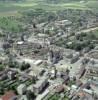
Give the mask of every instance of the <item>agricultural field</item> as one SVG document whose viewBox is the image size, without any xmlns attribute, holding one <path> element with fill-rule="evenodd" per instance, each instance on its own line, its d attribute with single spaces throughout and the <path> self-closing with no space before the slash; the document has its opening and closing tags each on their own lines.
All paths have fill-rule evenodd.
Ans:
<svg viewBox="0 0 98 100">
<path fill-rule="evenodd" d="M 56 16 L 55 13 L 56 12 L 62 11 L 68 9 L 83 10 L 87 11 L 94 10 L 94 12 L 97 12 L 98 6 L 97 8 L 98 1 L 94 0 L 94 1 L 87 0 L 83 1 L 77 0 L 73 0 L 67 1 L 69 0 L 64 0 L 58 1 L 60 0 L 54 0 L 59 2 L 57 3 L 52 3 L 48 1 L 50 0 L 23 0 L 18 2 L 8 1 L 6 0 L 6 2 L 0 1 L 0 25 L 1 29 L 9 31 L 14 33 L 17 32 L 18 32 L 18 33 L 23 31 L 22 26 L 23 25 L 24 25 L 32 21 L 32 16 L 36 13 L 37 22 L 39 19 L 37 18 L 38 14 L 42 17 L 41 18 L 39 22 L 43 22 L 43 21 L 47 20 L 48 16 L 50 16 L 54 14 L 51 14 L 47 13 L 47 11 L 55 14 L 54 15 L 55 16 Z M 32 12 L 32 14 L 33 15 L 29 16 L 29 20 L 27 16 L 24 20 L 23 15 L 24 17 L 24 12 L 28 12 L 32 10 L 32 9 L 34 10 L 35 9 L 35 12 Z M 40 15 L 40 11 L 38 12 L 36 12 L 36 10 L 39 10 L 37 9 L 42 9 L 41 13 L 42 13 L 44 14 Z M 10 16 L 14 16 L 15 18 L 13 20 L 8 18 Z M 20 16 L 20 20 L 17 20 L 17 18 L 19 18 Z M 23 20 L 27 21 L 25 23 L 25 24 Z M 7 17 L 5 18 L 2 17 Z M 47 18 L 46 16 L 47 14 Z"/>
<path fill-rule="evenodd" d="M 98 7 L 97 4 L 98 6 L 98 1 L 96 0 L 91 0 L 93 1 L 89 0 L 84 1 L 76 0 L 72 0 L 65 2 L 63 1 L 65 0 L 62 0 L 57 4 L 44 2 L 47 0 L 27 0 L 29 1 L 25 0 L 27 1 L 15 2 L 0 2 L 0 16 L 15 15 L 19 15 L 18 11 L 19 12 L 20 11 L 32 9 L 37 9 L 39 8 L 44 9 L 48 11 L 55 11 L 67 9 L 77 9 L 88 10 L 92 10 L 97 11 Z"/>
</svg>

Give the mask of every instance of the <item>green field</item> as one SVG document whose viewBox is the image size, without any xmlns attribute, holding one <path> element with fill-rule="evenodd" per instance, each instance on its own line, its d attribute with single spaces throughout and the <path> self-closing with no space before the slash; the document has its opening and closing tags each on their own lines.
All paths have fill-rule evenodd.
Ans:
<svg viewBox="0 0 98 100">
<path fill-rule="evenodd" d="M 19 11 L 27 10 L 31 9 L 35 9 L 39 8 L 44 9 L 48 11 L 54 11 L 68 9 L 76 9 L 87 10 L 91 10 L 98 11 L 98 1 L 96 0 L 91 0 L 93 1 L 89 0 L 89 1 L 87 0 L 84 2 L 77 1 L 76 3 L 76 1 L 72 2 L 63 3 L 61 2 L 57 4 L 49 4 L 45 2 L 43 1 L 45 0 L 26 0 L 28 1 L 20 2 L 0 2 L 0 16 L 4 16 L 15 15 L 19 15 L 18 12 Z"/>
<path fill-rule="evenodd" d="M 18 21 L 5 18 L 0 18 L 0 26 L 1 28 L 9 31 L 12 30 L 13 32 L 17 32 L 16 31 L 18 32 L 21 31 L 21 27 L 18 26 L 21 26 L 21 23 Z"/>
</svg>

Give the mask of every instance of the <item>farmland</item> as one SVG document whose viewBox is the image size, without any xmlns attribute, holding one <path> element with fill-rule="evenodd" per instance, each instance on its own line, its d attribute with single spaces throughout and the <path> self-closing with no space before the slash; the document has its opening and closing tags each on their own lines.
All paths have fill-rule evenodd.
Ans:
<svg viewBox="0 0 98 100">
<path fill-rule="evenodd" d="M 53 3 L 53 4 L 45 2 L 43 1 L 45 0 L 35 0 L 37 1 L 33 0 L 27 0 L 29 1 L 26 1 L 22 2 L 24 1 L 18 2 L 0 2 L 0 16 L 15 15 L 19 15 L 18 12 L 21 11 L 32 9 L 37 9 L 41 8 L 44 9 L 48 11 L 55 11 L 67 9 L 75 9 L 88 10 L 92 10 L 97 11 L 98 7 L 97 4 L 98 6 L 98 1 L 94 0 L 95 1 L 84 1 L 86 2 L 75 1 L 63 3 L 62 0 L 60 3 L 56 4 Z"/>
</svg>

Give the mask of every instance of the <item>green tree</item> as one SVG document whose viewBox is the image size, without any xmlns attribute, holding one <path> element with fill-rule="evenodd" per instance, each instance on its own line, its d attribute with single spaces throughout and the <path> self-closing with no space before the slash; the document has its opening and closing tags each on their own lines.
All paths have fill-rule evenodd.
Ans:
<svg viewBox="0 0 98 100">
<path fill-rule="evenodd" d="M 20 68 L 20 70 L 24 71 L 25 70 L 29 68 L 30 68 L 30 64 L 28 63 L 23 62 Z"/>
<path fill-rule="evenodd" d="M 34 93 L 29 90 L 29 91 L 26 92 L 27 99 L 30 100 L 34 100 L 35 98 L 35 97 Z"/>
</svg>

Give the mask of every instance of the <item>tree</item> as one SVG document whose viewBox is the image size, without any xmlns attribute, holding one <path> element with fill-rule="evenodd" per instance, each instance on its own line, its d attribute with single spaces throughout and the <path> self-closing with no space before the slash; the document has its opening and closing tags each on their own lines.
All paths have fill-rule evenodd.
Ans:
<svg viewBox="0 0 98 100">
<path fill-rule="evenodd" d="M 23 62 L 20 68 L 20 70 L 24 71 L 25 70 L 29 68 L 30 68 L 30 64 L 28 63 Z"/>
<path fill-rule="evenodd" d="M 1 72 L 4 68 L 3 64 L 0 64 L 0 70 Z"/>
<path fill-rule="evenodd" d="M 34 100 L 35 98 L 34 92 L 33 94 L 30 90 L 26 92 L 27 99 L 30 100 Z"/>
</svg>

